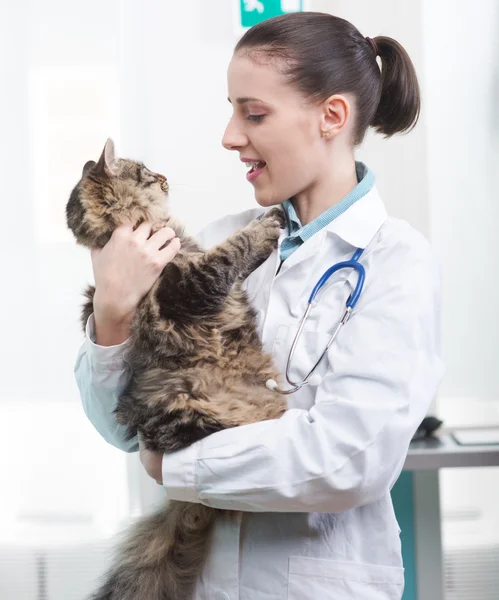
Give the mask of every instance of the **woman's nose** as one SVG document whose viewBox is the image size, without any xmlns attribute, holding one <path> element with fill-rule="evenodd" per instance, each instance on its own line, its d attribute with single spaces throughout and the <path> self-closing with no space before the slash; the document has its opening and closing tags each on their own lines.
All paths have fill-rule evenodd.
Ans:
<svg viewBox="0 0 499 600">
<path fill-rule="evenodd" d="M 222 140 L 222 144 L 226 149 L 231 150 L 238 150 L 246 146 L 248 142 L 246 135 L 241 131 L 236 128 L 235 124 L 231 121 L 228 125 L 223 136 Z"/>
</svg>

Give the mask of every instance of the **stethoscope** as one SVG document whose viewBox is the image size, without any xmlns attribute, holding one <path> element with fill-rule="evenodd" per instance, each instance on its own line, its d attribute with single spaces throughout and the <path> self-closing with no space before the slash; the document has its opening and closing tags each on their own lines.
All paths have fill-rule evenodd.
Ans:
<svg viewBox="0 0 499 600">
<path fill-rule="evenodd" d="M 355 252 L 352 259 L 338 263 L 330 267 L 322 276 L 316 284 L 308 300 L 308 304 L 294 339 L 288 356 L 286 370 L 286 379 L 291 388 L 286 390 L 279 388 L 275 380 L 271 379 L 267 380 L 266 387 L 271 390 L 284 395 L 292 394 L 306 385 L 317 385 L 321 382 L 321 377 L 317 375 L 314 376 L 314 372 L 324 358 L 339 332 L 349 319 L 354 308 L 357 303 L 362 292 L 365 278 L 365 269 L 358 261 L 364 250 L 359 248 Z M 311 310 L 313 301 L 320 290 L 334 273 L 347 268 L 356 270 L 358 275 L 356 286 L 346 302 L 346 307 L 345 311 L 322 354 L 304 379 L 299 383 L 291 380 L 290 373 L 291 362 L 302 331 L 307 318 Z"/>
</svg>

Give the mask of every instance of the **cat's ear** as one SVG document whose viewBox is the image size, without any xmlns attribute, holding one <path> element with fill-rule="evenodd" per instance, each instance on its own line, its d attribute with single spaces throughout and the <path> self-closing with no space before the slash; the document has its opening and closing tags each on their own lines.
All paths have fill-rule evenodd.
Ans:
<svg viewBox="0 0 499 600">
<path fill-rule="evenodd" d="M 82 172 L 82 177 L 86 175 L 92 168 L 96 166 L 97 163 L 95 161 L 89 160 L 84 166 Z"/>
<path fill-rule="evenodd" d="M 110 138 L 108 138 L 100 158 L 95 168 L 97 172 L 110 178 L 116 177 L 117 172 L 115 160 L 115 149 L 113 140 Z"/>
</svg>

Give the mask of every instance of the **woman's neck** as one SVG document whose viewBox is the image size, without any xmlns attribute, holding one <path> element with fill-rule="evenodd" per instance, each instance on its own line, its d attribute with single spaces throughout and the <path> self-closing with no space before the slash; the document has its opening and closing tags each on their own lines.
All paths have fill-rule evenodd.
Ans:
<svg viewBox="0 0 499 600">
<path fill-rule="evenodd" d="M 354 157 L 349 155 L 348 159 L 334 162 L 334 168 L 325 169 L 324 176 L 319 179 L 309 188 L 292 199 L 295 209 L 302 225 L 308 224 L 328 209 L 338 203 L 354 189 L 358 184 Z"/>
</svg>

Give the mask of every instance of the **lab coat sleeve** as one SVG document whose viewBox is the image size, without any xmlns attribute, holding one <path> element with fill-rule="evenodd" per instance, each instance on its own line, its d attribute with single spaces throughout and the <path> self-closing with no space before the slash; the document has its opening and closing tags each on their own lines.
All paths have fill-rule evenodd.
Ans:
<svg viewBox="0 0 499 600">
<path fill-rule="evenodd" d="M 220 509 L 249 511 L 290 512 L 339 512 L 376 501 L 388 493 L 401 471 L 411 438 L 433 401 L 443 371 L 440 356 L 440 271 L 428 247 L 424 245 L 415 252 L 402 244 L 402 248 L 393 248 L 374 278 L 366 286 L 356 311 L 331 348 L 329 354 L 330 367 L 317 391 L 315 404 L 310 410 L 290 409 L 279 419 L 251 424 L 215 433 L 185 449 L 162 456 L 163 484 L 170 499 L 198 502 Z"/>
<path fill-rule="evenodd" d="M 133 452 L 138 450 L 138 441 L 136 437 L 128 441 L 126 428 L 117 423 L 114 414 L 118 399 L 128 383 L 131 374 L 125 360 L 125 353 L 129 344 L 128 340 L 119 345 L 107 347 L 96 345 L 95 340 L 95 331 L 94 318 L 92 314 L 87 321 L 85 339 L 78 353 L 75 368 L 75 376 L 81 398 L 84 411 L 89 419 L 96 429 L 107 442 L 118 448 L 127 452 Z"/>
</svg>

